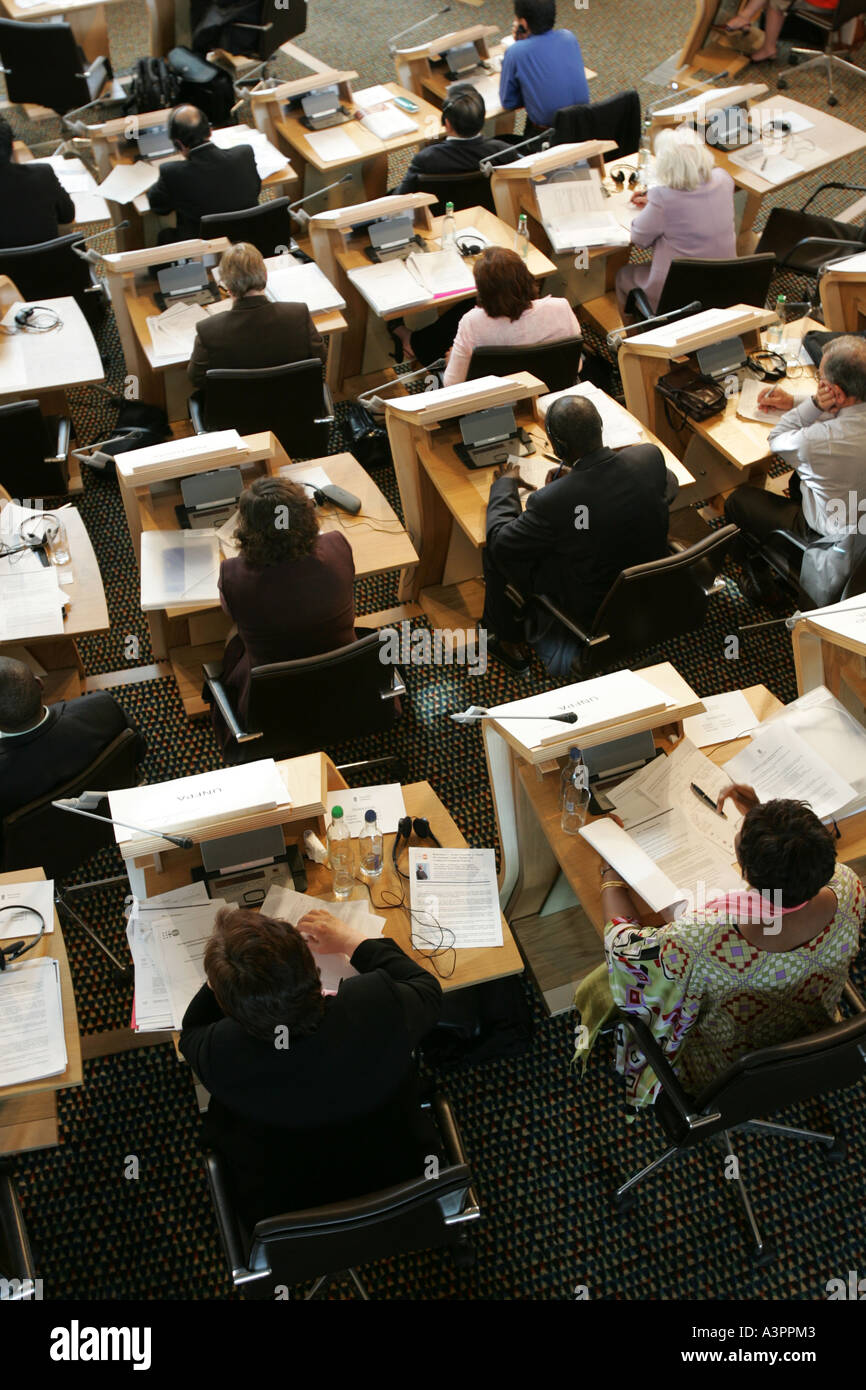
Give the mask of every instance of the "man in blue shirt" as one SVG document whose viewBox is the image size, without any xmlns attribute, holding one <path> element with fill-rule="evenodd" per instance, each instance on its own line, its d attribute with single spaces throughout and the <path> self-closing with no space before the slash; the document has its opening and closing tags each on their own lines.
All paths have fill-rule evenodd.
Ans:
<svg viewBox="0 0 866 1390">
<path fill-rule="evenodd" d="M 501 67 L 500 98 L 503 109 L 510 110 L 524 106 L 527 112 L 526 135 L 531 135 L 550 126 L 557 110 L 590 101 L 580 44 L 571 31 L 555 29 L 556 0 L 515 0 L 514 44 L 506 50 Z"/>
</svg>

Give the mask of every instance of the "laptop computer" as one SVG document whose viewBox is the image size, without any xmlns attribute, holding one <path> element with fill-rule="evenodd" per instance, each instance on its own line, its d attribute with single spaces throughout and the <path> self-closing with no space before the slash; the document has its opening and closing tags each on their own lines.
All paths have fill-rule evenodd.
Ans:
<svg viewBox="0 0 866 1390">
<path fill-rule="evenodd" d="M 140 130 L 136 137 L 140 158 L 148 160 L 155 160 L 172 156 L 177 153 L 168 132 L 168 123 L 148 127 Z"/>
<path fill-rule="evenodd" d="M 443 56 L 445 61 L 447 74 L 449 78 L 453 80 L 462 77 L 478 68 L 481 62 L 475 42 L 468 42 L 454 47 L 446 51 Z"/>
<path fill-rule="evenodd" d="M 332 86 L 308 93 L 301 97 L 301 105 L 303 112 L 302 121 L 305 126 L 314 131 L 326 129 L 353 120 L 353 114 L 340 104 L 338 86 Z"/>
<path fill-rule="evenodd" d="M 234 513 L 243 488 L 241 469 L 236 467 L 228 467 L 191 475 L 180 480 L 182 503 L 177 505 L 175 510 L 180 526 L 184 529 L 220 528 Z"/>
<path fill-rule="evenodd" d="M 422 245 L 421 239 L 414 236 L 414 213 L 384 218 L 368 225 L 370 244 L 364 252 L 374 264 L 396 259 L 406 259 L 412 252 L 420 250 Z"/>
<path fill-rule="evenodd" d="M 208 277 L 207 269 L 201 259 L 187 259 L 174 262 L 157 270 L 158 289 L 153 296 L 155 302 L 162 311 L 175 302 L 206 304 L 220 299 L 219 289 Z"/>
<path fill-rule="evenodd" d="M 460 422 L 462 443 L 454 445 L 456 455 L 468 468 L 475 469 L 493 466 L 506 462 L 509 456 L 517 454 L 523 456 L 534 452 L 534 446 L 517 426 L 513 407 L 508 404 L 489 408 L 461 417 Z"/>
<path fill-rule="evenodd" d="M 281 827 L 272 826 L 205 842 L 201 845 L 202 869 L 192 871 L 192 877 L 203 879 L 210 898 L 224 898 L 240 907 L 253 908 L 261 906 L 271 886 L 286 887 L 302 893 L 307 888 L 306 871 L 297 845 L 286 846 Z"/>
</svg>

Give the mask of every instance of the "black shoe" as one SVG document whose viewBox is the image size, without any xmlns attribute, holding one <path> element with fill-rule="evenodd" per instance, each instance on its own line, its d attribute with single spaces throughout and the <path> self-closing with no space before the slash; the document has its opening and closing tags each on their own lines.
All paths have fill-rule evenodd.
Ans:
<svg viewBox="0 0 866 1390">
<path fill-rule="evenodd" d="M 499 639 L 493 635 L 489 635 L 487 641 L 487 653 L 516 674 L 525 674 L 531 668 L 531 656 L 522 657 L 515 657 L 505 652 Z"/>
<path fill-rule="evenodd" d="M 394 351 L 390 355 L 394 360 L 396 365 L 400 365 L 404 361 L 405 355 L 405 347 L 403 342 L 394 330 L 399 327 L 403 327 L 405 322 L 401 319 L 390 321 L 385 323 L 394 345 Z"/>
<path fill-rule="evenodd" d="M 789 602 L 775 581 L 770 571 L 765 567 L 758 568 L 754 561 L 749 560 L 742 563 L 740 576 L 737 582 L 741 592 L 750 603 L 776 610 L 790 606 Z"/>
</svg>

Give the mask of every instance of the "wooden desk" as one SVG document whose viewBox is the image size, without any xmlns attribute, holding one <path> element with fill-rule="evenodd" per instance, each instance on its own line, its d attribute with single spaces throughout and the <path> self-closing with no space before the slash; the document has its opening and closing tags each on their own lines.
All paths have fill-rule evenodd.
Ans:
<svg viewBox="0 0 866 1390">
<path fill-rule="evenodd" d="M 324 468 L 332 482 L 357 495 L 362 501 L 361 513 L 354 517 L 331 506 L 319 508 L 320 531 L 342 531 L 352 550 L 357 579 L 416 565 L 418 556 L 406 531 L 374 481 L 350 454 L 344 453 L 305 462 Z M 140 559 L 140 538 L 143 530 L 179 530 L 174 507 L 181 501 L 180 478 L 230 464 L 274 476 L 290 461 L 274 435 L 265 433 L 243 437 L 248 453 L 207 459 L 184 459 L 133 470 L 130 464 L 117 470 L 135 552 Z M 170 660 L 186 712 L 191 718 L 208 711 L 201 697 L 201 666 L 204 661 L 219 659 L 232 622 L 217 603 L 203 607 L 185 606 L 146 613 L 155 657 Z"/>
<path fill-rule="evenodd" d="M 712 80 L 725 72 L 734 77 L 750 63 L 750 51 L 738 51 L 722 33 L 712 28 L 718 14 L 724 9 L 726 18 L 741 6 L 725 7 L 717 0 L 695 0 L 695 12 L 686 40 L 677 60 L 679 66 L 674 78 L 680 86 L 693 87 Z"/>
<path fill-rule="evenodd" d="M 836 632 L 817 616 L 807 613 L 798 619 L 791 631 L 798 691 L 801 695 L 821 685 L 828 688 L 860 723 L 866 726 L 866 623 L 858 636 Z M 866 596 L 862 597 L 862 604 L 866 609 Z"/>
<path fill-rule="evenodd" d="M 0 333 L 0 401 L 6 403 L 37 396 L 45 413 L 68 414 L 67 388 L 104 381 L 105 375 L 98 348 L 92 332 L 76 300 L 71 296 L 32 302 L 57 313 L 60 323 L 56 329 L 45 333 L 19 331 L 12 334 Z M 82 486 L 78 467 L 73 460 L 70 469 L 70 490 L 80 491 Z"/>
<path fill-rule="evenodd" d="M 150 842 L 120 843 L 132 887 L 138 897 L 149 896 L 190 883 L 190 869 L 200 864 L 199 843 L 258 828 L 280 825 L 287 840 L 300 842 L 307 827 L 324 840 L 326 833 L 326 791 L 346 788 L 346 782 L 329 758 L 321 752 L 277 763 L 291 800 L 283 806 L 188 832 L 196 843 L 190 851 L 169 847 L 157 836 Z M 457 951 L 455 972 L 441 981 L 444 989 L 455 989 L 521 972 L 522 960 L 507 924 L 503 919 L 503 947 Z M 408 815 L 427 817 L 444 848 L 465 847 L 466 843 L 447 811 L 426 781 L 403 787 Z M 386 917 L 385 935 L 395 939 L 412 958 L 435 974 L 432 961 L 412 948 L 409 915 L 404 907 L 375 910 Z M 306 862 L 309 894 L 333 902 L 331 869 Z M 394 873 L 390 854 L 394 835 L 385 837 L 385 869 L 373 892 L 379 902 L 383 891 L 399 891 L 404 881 Z M 359 886 L 353 895 L 368 901 L 366 890 Z M 443 971 L 450 965 L 447 955 L 437 962 Z"/>
<path fill-rule="evenodd" d="M 83 1080 L 81 1048 L 76 1007 L 68 958 L 58 917 L 54 912 L 54 932 L 44 935 L 34 950 L 23 959 L 30 960 L 43 957 L 54 957 L 59 964 L 65 1042 L 67 1054 L 66 1070 L 57 1075 L 0 1087 L 0 1155 L 55 1146 L 59 1143 L 56 1094 L 59 1090 L 80 1086 Z M 7 884 L 45 880 L 42 868 L 28 868 L 0 874 L 0 883 Z"/>
<path fill-rule="evenodd" d="M 437 108 L 397 83 L 383 84 L 392 95 L 408 99 L 418 106 L 418 111 L 404 114 L 418 125 L 416 130 L 385 140 L 379 139 L 357 120 L 335 127 L 356 146 L 357 153 L 349 158 L 325 159 L 315 150 L 308 137 L 311 133 L 302 121 L 302 113 L 292 111 L 281 115 L 274 120 L 278 147 L 287 150 L 301 180 L 303 192 L 309 193 L 351 171 L 355 177 L 355 188 L 349 185 L 334 191 L 346 205 L 360 196 L 367 199 L 382 198 L 387 192 L 389 154 L 413 147 L 436 137 L 441 132 L 441 116 Z M 352 112 L 358 112 L 348 84 L 349 93 L 343 104 Z"/>
<path fill-rule="evenodd" d="M 824 314 L 824 328 L 828 331 L 850 333 L 860 331 L 866 323 L 866 256 L 859 254 L 849 262 L 841 261 L 832 263 L 819 282 L 822 309 Z"/>
<path fill-rule="evenodd" d="M 101 0 L 95 4 L 90 0 L 45 0 L 34 7 L 21 7 L 12 0 L 0 0 L 0 11 L 12 20 L 37 22 L 49 19 L 64 18 L 70 25 L 88 63 L 101 56 L 110 57 L 106 9 L 121 0 Z M 148 23 L 148 39 L 146 53 L 152 56 L 166 56 L 175 43 L 174 0 L 145 0 Z"/>
<path fill-rule="evenodd" d="M 73 573 L 73 583 L 62 586 L 62 591 L 68 598 L 70 606 L 64 621 L 64 633 L 50 636 L 33 636 L 0 645 L 0 650 L 6 655 L 21 654 L 22 648 L 44 672 L 42 676 L 47 704 L 76 697 L 85 692 L 85 671 L 77 647 L 77 638 L 109 630 L 110 625 L 100 568 L 82 517 L 75 507 L 66 507 L 57 512 L 66 529 L 70 558 L 70 565 L 57 570 L 61 576 L 68 567 Z M 0 500 L 0 511 L 5 504 Z"/>
</svg>

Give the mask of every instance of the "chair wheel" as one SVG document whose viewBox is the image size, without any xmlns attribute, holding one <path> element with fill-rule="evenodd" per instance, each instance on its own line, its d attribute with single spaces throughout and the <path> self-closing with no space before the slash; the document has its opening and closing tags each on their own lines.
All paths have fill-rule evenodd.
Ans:
<svg viewBox="0 0 866 1390">
<path fill-rule="evenodd" d="M 824 1150 L 824 1156 L 826 1161 L 836 1163 L 844 1162 L 847 1157 L 847 1143 L 845 1139 L 837 1137 L 832 1147 L 829 1147 Z"/>
<path fill-rule="evenodd" d="M 834 107 L 838 105 L 838 98 L 834 95 L 830 95 L 828 98 L 828 106 Z"/>
<path fill-rule="evenodd" d="M 615 1192 L 613 1199 L 615 1208 L 618 1214 L 624 1214 L 631 1210 L 636 1206 L 638 1198 L 635 1191 L 630 1190 L 619 1197 Z"/>
<path fill-rule="evenodd" d="M 770 1242 L 765 1242 L 761 1248 L 756 1247 L 752 1247 L 751 1254 L 751 1263 L 756 1268 L 763 1268 L 775 1262 L 778 1257 L 778 1252 L 774 1243 Z"/>
<path fill-rule="evenodd" d="M 779 90 L 783 90 L 787 89 L 788 84 L 786 79 L 780 77 L 777 81 L 777 87 Z"/>
</svg>

